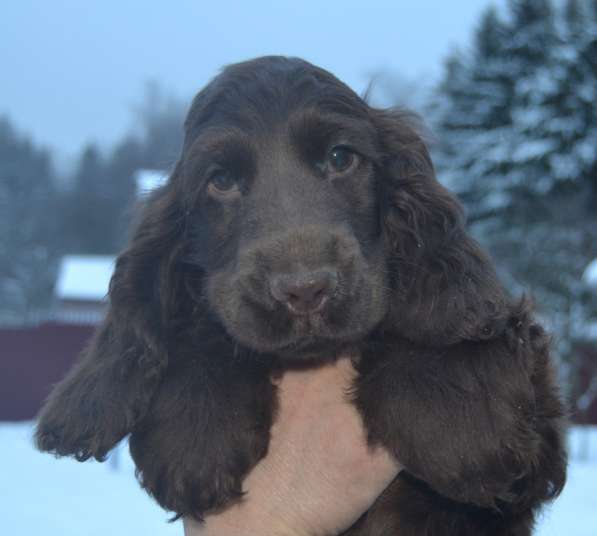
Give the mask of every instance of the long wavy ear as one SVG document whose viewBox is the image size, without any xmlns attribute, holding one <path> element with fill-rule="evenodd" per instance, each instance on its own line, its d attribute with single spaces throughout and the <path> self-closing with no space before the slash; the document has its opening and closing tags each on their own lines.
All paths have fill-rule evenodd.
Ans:
<svg viewBox="0 0 597 536">
<path fill-rule="evenodd" d="M 184 280 L 177 271 L 183 269 L 178 261 L 181 255 L 184 229 L 184 213 L 179 204 L 180 195 L 176 193 L 179 164 L 168 182 L 146 201 L 128 248 L 118 257 L 109 292 L 110 303 L 106 318 L 78 362 L 63 381 L 54 388 L 40 414 L 35 440 L 39 449 L 61 455 L 73 455 L 81 461 L 91 456 L 101 461 L 110 449 L 127 434 L 144 415 L 168 361 L 169 338 L 173 337 L 173 327 L 189 300 L 180 299 Z"/>
<path fill-rule="evenodd" d="M 384 153 L 384 163 L 381 170 L 380 198 L 382 218 L 393 297 L 386 323 L 388 328 L 411 340 L 431 345 L 443 345 L 455 343 L 461 340 L 489 339 L 502 329 L 507 316 L 508 299 L 498 281 L 492 264 L 476 243 L 466 232 L 462 208 L 456 198 L 437 182 L 430 156 L 421 135 L 416 116 L 400 110 L 376 111 L 374 116 Z"/>
</svg>

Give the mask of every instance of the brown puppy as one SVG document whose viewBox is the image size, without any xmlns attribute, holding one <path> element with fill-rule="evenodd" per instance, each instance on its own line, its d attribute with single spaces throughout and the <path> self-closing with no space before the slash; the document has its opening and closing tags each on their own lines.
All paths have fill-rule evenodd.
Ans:
<svg viewBox="0 0 597 536">
<path fill-rule="evenodd" d="M 327 72 L 296 58 L 266 57 L 228 67 L 196 96 L 187 119 L 183 152 L 167 184 L 150 197 L 129 247 L 120 255 L 110 287 L 110 310 L 104 323 L 78 365 L 54 391 L 40 417 L 36 439 L 40 449 L 84 459 L 101 458 L 127 434 L 142 484 L 166 510 L 197 517 L 240 498 L 243 478 L 266 452 L 277 400 L 270 374 L 287 367 L 311 366 L 349 350 L 358 354 L 354 401 L 362 415 L 370 442 L 384 444 L 407 469 L 348 533 L 352 535 L 529 535 L 538 506 L 557 495 L 565 483 L 565 454 L 559 425 L 563 412 L 550 367 L 547 336 L 533 320 L 526 302 L 513 302 L 503 290 L 488 259 L 466 232 L 459 202 L 436 181 L 430 157 L 408 113 L 373 109 L 351 90 Z"/>
</svg>

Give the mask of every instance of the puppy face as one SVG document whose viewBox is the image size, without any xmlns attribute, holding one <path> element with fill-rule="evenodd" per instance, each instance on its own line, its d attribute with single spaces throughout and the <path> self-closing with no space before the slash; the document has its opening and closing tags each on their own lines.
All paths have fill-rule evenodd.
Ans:
<svg viewBox="0 0 597 536">
<path fill-rule="evenodd" d="M 365 102 L 328 73 L 299 60 L 266 59 L 231 67 L 213 81 L 195 100 L 186 123 L 187 135 L 182 162 L 184 190 L 187 207 L 187 256 L 204 269 L 206 298 L 229 333 L 239 342 L 255 350 L 275 353 L 290 359 L 313 357 L 365 336 L 386 314 L 386 272 L 382 242 L 377 179 L 380 158 L 378 137 Z"/>
</svg>

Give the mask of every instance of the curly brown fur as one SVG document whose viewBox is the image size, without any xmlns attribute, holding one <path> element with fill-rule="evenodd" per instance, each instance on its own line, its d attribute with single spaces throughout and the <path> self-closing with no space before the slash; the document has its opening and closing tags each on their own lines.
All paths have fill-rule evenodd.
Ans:
<svg viewBox="0 0 597 536">
<path fill-rule="evenodd" d="M 298 59 L 266 57 L 228 67 L 196 96 L 185 123 L 186 135 L 182 154 L 169 180 L 147 202 L 128 248 L 119 257 L 110 288 L 110 310 L 94 341 L 68 377 L 55 389 L 40 416 L 36 437 L 38 448 L 61 455 L 102 459 L 116 443 L 128 434 L 141 485 L 168 511 L 197 517 L 241 499 L 241 480 L 266 452 L 277 400 L 270 376 L 286 368 L 311 366 L 349 351 L 359 354 L 352 398 L 363 419 L 370 443 L 386 446 L 407 468 L 348 533 L 352 536 L 529 535 L 537 509 L 560 492 L 565 482 L 566 457 L 560 428 L 564 412 L 550 364 L 548 338 L 534 319 L 527 300 L 512 300 L 501 287 L 490 261 L 466 232 L 460 203 L 436 181 L 431 161 L 412 115 L 399 110 L 375 110 L 329 73 Z"/>
</svg>

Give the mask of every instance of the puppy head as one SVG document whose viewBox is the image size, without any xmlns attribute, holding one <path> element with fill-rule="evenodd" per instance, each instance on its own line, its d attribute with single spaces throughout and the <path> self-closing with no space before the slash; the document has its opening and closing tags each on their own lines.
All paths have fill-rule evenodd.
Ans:
<svg viewBox="0 0 597 536">
<path fill-rule="evenodd" d="M 366 104 L 351 90 L 328 73 L 303 61 L 283 58 L 265 58 L 229 67 L 196 97 L 187 120 L 182 183 L 188 204 L 188 259 L 204 269 L 207 300 L 229 333 L 239 342 L 257 350 L 298 357 L 328 350 L 336 345 L 360 339 L 380 321 L 387 309 L 385 257 L 381 237 L 375 166 L 378 158 L 378 138 Z"/>
<path fill-rule="evenodd" d="M 437 183 L 427 150 L 409 114 L 373 109 L 335 76 L 304 61 L 280 57 L 265 57 L 228 67 L 195 97 L 185 124 L 186 133 L 182 156 L 167 186 L 153 197 L 156 204 L 163 196 L 172 202 L 161 202 L 178 245 L 169 245 L 175 255 L 165 256 L 162 287 L 177 285 L 177 292 L 159 290 L 159 295 L 169 297 L 172 309 L 187 314 L 206 305 L 233 339 L 252 349 L 296 359 L 327 354 L 342 345 L 362 340 L 378 326 L 417 341 L 442 345 L 466 338 L 482 338 L 490 335 L 501 320 L 505 301 L 490 265 L 464 230 L 460 205 Z M 172 325 L 175 314 L 161 312 L 164 320 Z M 151 215 L 151 202 L 145 211 Z"/>
</svg>

